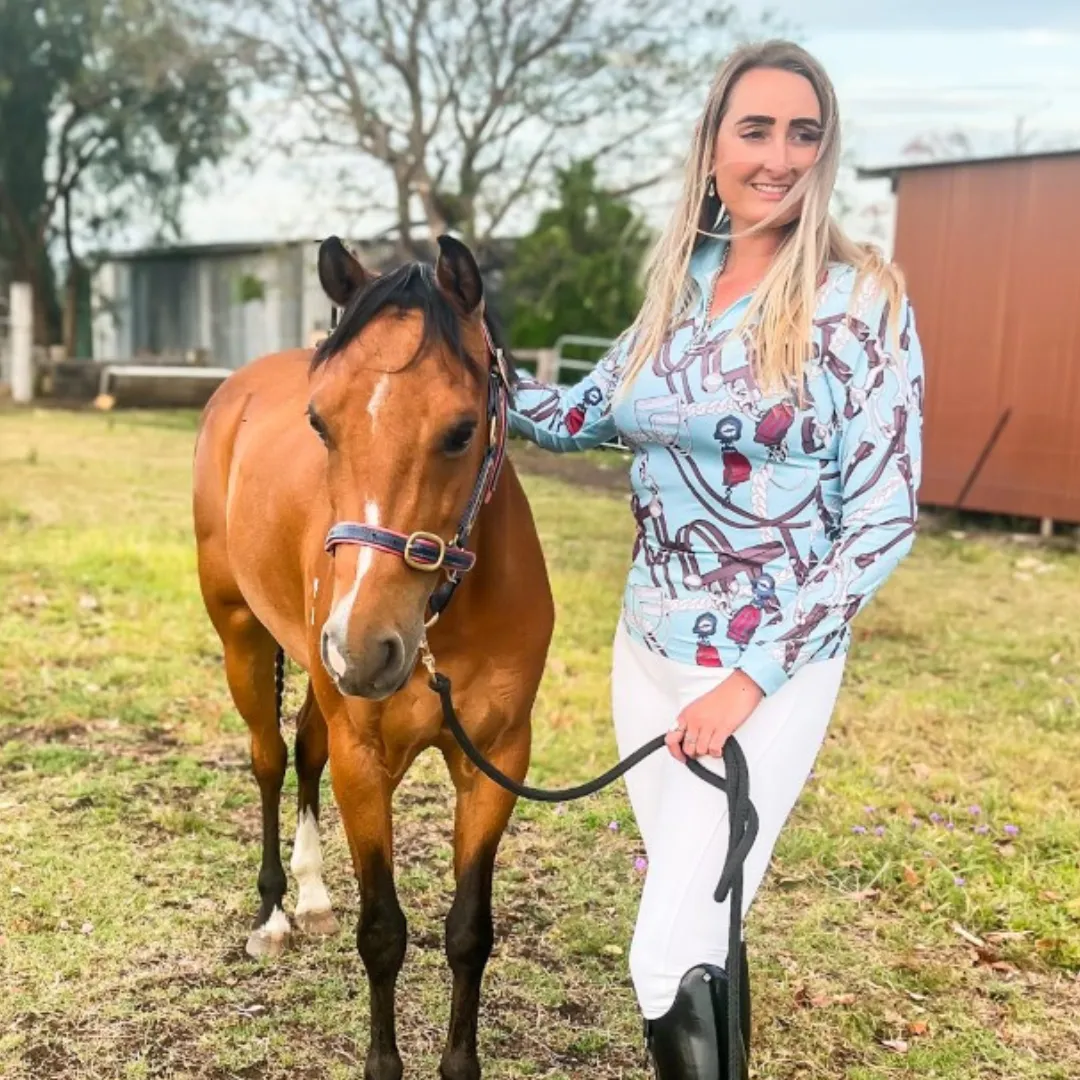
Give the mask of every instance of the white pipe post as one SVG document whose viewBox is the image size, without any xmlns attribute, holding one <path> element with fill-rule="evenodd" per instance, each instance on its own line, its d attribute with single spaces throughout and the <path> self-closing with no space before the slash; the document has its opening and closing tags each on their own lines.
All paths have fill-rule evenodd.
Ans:
<svg viewBox="0 0 1080 1080">
<path fill-rule="evenodd" d="M 27 283 L 15 282 L 10 285 L 10 305 L 11 385 L 13 401 L 18 404 L 29 404 L 33 399 L 33 316 L 32 287 Z"/>
</svg>

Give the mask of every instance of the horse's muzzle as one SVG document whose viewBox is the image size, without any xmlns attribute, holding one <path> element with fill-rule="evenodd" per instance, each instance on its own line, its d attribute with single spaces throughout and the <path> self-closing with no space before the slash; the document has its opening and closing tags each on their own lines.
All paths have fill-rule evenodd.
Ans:
<svg viewBox="0 0 1080 1080">
<path fill-rule="evenodd" d="M 331 629 L 324 629 L 321 638 L 321 651 L 323 664 L 342 694 L 376 700 L 385 699 L 401 688 L 408 680 L 415 665 L 416 647 L 408 647 L 401 634 L 396 631 L 390 631 L 368 637 L 359 652 L 350 649 Z"/>
</svg>

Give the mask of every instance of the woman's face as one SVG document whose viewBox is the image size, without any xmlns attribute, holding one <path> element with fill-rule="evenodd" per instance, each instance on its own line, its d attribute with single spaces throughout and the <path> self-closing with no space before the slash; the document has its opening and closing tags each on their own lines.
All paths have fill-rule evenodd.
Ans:
<svg viewBox="0 0 1080 1080">
<path fill-rule="evenodd" d="M 804 76 L 778 69 L 758 68 L 744 73 L 731 89 L 727 108 L 718 130 L 713 168 L 718 195 L 730 214 L 735 231 L 753 226 L 770 216 L 799 177 L 814 165 L 822 135 L 821 108 L 812 84 Z M 797 219 L 800 207 L 795 206 L 776 222 L 778 227 Z"/>
</svg>

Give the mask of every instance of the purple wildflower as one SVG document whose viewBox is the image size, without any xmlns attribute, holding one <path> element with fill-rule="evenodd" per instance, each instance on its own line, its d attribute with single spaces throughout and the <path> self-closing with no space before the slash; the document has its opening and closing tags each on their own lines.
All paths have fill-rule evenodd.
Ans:
<svg viewBox="0 0 1080 1080">
<path fill-rule="evenodd" d="M 607 829 L 612 832 L 618 832 L 620 827 L 617 821 L 614 820 L 609 823 Z"/>
<path fill-rule="evenodd" d="M 948 831 L 954 830 L 955 826 L 952 821 L 947 821 L 944 828 Z"/>
<path fill-rule="evenodd" d="M 647 869 L 648 863 L 646 858 L 639 856 L 634 861 L 634 870 L 640 873 L 644 873 Z"/>
<path fill-rule="evenodd" d="M 854 825 L 851 830 L 853 834 L 865 834 L 866 830 L 865 826 L 859 825 Z"/>
<path fill-rule="evenodd" d="M 968 812 L 973 816 L 978 816 L 982 813 L 980 805 L 975 804 L 968 806 Z"/>
<path fill-rule="evenodd" d="M 1019 827 L 1012 824 L 1006 824 L 1002 827 L 1005 834 L 1011 836 L 1015 836 L 1020 832 Z"/>
<path fill-rule="evenodd" d="M 990 827 L 985 824 L 980 824 L 975 826 L 973 830 L 976 834 L 983 835 L 987 835 L 990 831 Z"/>
<path fill-rule="evenodd" d="M 964 878 L 960 876 L 954 876 L 954 884 L 958 887 L 963 887 L 966 883 Z"/>
<path fill-rule="evenodd" d="M 941 815 L 936 812 L 931 812 L 929 816 L 930 821 L 935 824 L 940 824 L 943 820 Z"/>
<path fill-rule="evenodd" d="M 865 805 L 863 808 L 864 812 L 869 815 L 876 813 L 876 807 L 869 805 Z"/>
<path fill-rule="evenodd" d="M 878 825 L 874 830 L 875 835 L 880 837 L 885 835 L 886 830 L 884 825 Z"/>
</svg>

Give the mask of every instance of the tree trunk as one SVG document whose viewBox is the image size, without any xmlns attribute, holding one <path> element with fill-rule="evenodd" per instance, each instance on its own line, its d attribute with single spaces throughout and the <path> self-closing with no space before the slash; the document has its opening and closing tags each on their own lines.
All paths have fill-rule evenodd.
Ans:
<svg viewBox="0 0 1080 1080">
<path fill-rule="evenodd" d="M 75 358 L 77 349 L 79 286 L 83 267 L 77 262 L 71 262 L 68 267 L 65 285 L 62 321 L 62 343 L 66 360 Z"/>
</svg>

